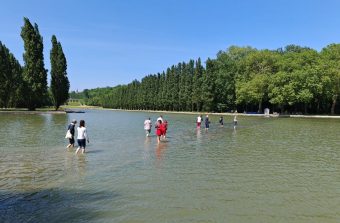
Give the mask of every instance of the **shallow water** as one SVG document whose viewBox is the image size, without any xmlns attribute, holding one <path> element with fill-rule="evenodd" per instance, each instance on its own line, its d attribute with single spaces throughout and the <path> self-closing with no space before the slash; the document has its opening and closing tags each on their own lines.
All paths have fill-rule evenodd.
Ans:
<svg viewBox="0 0 340 223">
<path fill-rule="evenodd" d="M 168 114 L 163 115 L 169 121 L 168 140 L 158 145 L 155 135 L 146 139 L 143 128 L 143 121 L 150 116 L 154 122 L 159 114 L 154 113 L 88 110 L 85 114 L 51 115 L 24 115 L 0 114 L 0 222 L 176 222 L 340 222 L 340 120 L 320 119 L 295 119 L 251 117 L 238 117 L 239 123 L 235 131 L 231 123 L 233 118 L 225 115 L 225 128 L 218 127 L 218 116 L 211 116 L 212 123 L 208 132 L 195 130 L 196 115 Z M 86 155 L 75 155 L 73 150 L 65 150 L 67 142 L 64 138 L 67 125 L 73 119 L 85 119 L 90 138 Z"/>
</svg>

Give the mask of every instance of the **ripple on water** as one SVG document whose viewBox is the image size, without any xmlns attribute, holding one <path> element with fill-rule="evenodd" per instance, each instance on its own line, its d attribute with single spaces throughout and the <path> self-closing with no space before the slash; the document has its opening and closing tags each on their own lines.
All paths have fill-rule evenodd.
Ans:
<svg viewBox="0 0 340 223">
<path fill-rule="evenodd" d="M 143 124 L 145 118 L 150 116 L 154 121 L 159 114 L 104 111 L 89 111 L 84 114 L 71 114 L 67 116 L 0 116 L 1 145 L 0 166 L 0 222 L 42 222 L 52 218 L 56 222 L 160 222 L 205 222 L 338 222 L 340 218 L 338 208 L 340 204 L 340 180 L 338 173 L 340 160 L 338 133 L 340 129 L 339 121 L 290 119 L 270 119 L 239 117 L 239 124 L 236 129 L 227 120 L 224 129 L 217 126 L 218 117 L 211 116 L 212 125 L 208 132 L 196 129 L 194 123 L 195 115 L 164 115 L 169 122 L 168 140 L 157 145 L 156 136 L 145 138 Z M 74 155 L 74 149 L 66 150 L 65 129 L 69 121 L 74 118 L 86 120 L 91 141 L 85 155 Z"/>
</svg>

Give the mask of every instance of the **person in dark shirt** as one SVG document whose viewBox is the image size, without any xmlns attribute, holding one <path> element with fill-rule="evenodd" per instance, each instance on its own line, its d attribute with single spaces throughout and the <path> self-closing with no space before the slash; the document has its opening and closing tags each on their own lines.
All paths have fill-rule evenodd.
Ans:
<svg viewBox="0 0 340 223">
<path fill-rule="evenodd" d="M 223 117 L 222 115 L 219 120 L 220 126 L 223 127 L 224 126 L 224 122 Z"/>
<path fill-rule="evenodd" d="M 210 122 L 209 120 L 209 116 L 207 115 L 206 114 L 205 121 L 205 131 L 208 131 Z"/>
<path fill-rule="evenodd" d="M 68 131 L 69 129 L 72 136 L 73 137 L 69 138 L 69 143 L 67 147 L 68 148 L 74 147 L 75 139 L 74 140 L 75 129 L 75 125 L 77 122 L 74 118 L 71 123 L 68 126 Z"/>
</svg>

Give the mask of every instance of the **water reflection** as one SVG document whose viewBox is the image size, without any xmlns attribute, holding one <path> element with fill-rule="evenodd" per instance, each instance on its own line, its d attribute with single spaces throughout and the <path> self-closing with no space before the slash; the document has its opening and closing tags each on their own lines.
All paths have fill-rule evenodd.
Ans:
<svg viewBox="0 0 340 223">
<path fill-rule="evenodd" d="M 78 181 L 80 176 L 82 180 L 85 175 L 86 175 L 88 162 L 87 153 L 84 154 L 74 155 L 74 152 L 70 151 L 71 152 L 65 152 L 65 162 L 64 166 L 66 173 L 66 177 L 67 177 L 72 181 L 76 179 L 78 179 Z"/>
<path fill-rule="evenodd" d="M 146 137 L 144 143 L 144 147 L 143 158 L 145 161 L 150 160 L 150 156 L 151 142 L 151 137 L 149 136 L 150 137 Z"/>
<path fill-rule="evenodd" d="M 340 217 L 338 209 L 340 180 L 338 176 L 339 162 L 339 144 L 340 120 L 314 120 L 243 118 L 240 126 L 234 130 L 232 123 L 227 123 L 223 129 L 212 125 L 207 134 L 202 130 L 194 129 L 190 120 L 194 116 L 172 115 L 171 123 L 177 128 L 170 128 L 171 141 L 158 144 L 155 136 L 145 138 L 144 132 L 132 124 L 144 119 L 146 113 L 137 113 L 98 111 L 84 113 L 84 119 L 89 121 L 95 144 L 83 155 L 74 156 L 74 150 L 66 151 L 64 135 L 68 122 L 73 118 L 80 118 L 69 116 L 13 116 L 4 118 L 0 113 L 0 140 L 7 143 L 0 144 L 0 222 L 44 222 L 48 219 L 53 222 L 158 222 L 160 218 L 165 222 L 336 222 Z M 19 139 L 14 137 L 26 137 L 26 141 Z M 18 143 L 16 148 L 11 143 Z"/>
<path fill-rule="evenodd" d="M 44 136 L 47 118 L 45 115 L 35 115 L 31 117 L 27 118 L 26 119 L 26 115 L 24 115 L 20 117 L 20 128 L 16 128 L 16 133 L 13 128 L 7 128 L 9 135 L 10 133 L 10 138 L 17 138 L 16 143 L 18 143 L 18 145 L 25 145 L 26 147 L 39 144 L 44 144 Z M 31 137 L 27 137 L 27 134 L 31 135 L 29 136 Z"/>
<path fill-rule="evenodd" d="M 202 138 L 201 133 L 201 129 L 199 128 L 196 129 L 197 140 L 201 140 L 201 136 Z"/>
<path fill-rule="evenodd" d="M 84 176 L 86 172 L 87 158 L 88 157 L 84 154 L 80 154 L 82 155 L 75 156 L 76 158 L 77 169 L 80 176 Z"/>
<path fill-rule="evenodd" d="M 147 138 L 146 136 L 144 143 L 145 147 L 149 147 L 151 142 L 151 138 L 149 135 Z"/>
<path fill-rule="evenodd" d="M 161 167 L 162 162 L 164 158 L 164 155 L 167 149 L 168 142 L 161 142 L 157 144 L 155 152 L 157 161 L 157 167 Z"/>
<path fill-rule="evenodd" d="M 51 124 L 57 127 L 58 126 L 66 126 L 66 128 L 69 122 L 68 117 L 68 115 L 60 114 L 51 114 L 50 120 Z"/>
</svg>

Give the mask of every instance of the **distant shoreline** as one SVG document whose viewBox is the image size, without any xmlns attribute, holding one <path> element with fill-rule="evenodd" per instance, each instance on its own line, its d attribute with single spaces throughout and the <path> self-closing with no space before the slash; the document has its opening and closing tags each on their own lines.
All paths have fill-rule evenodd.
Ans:
<svg viewBox="0 0 340 223">
<path fill-rule="evenodd" d="M 264 114 L 258 114 L 236 113 L 226 112 L 222 113 L 206 112 L 199 112 L 177 111 L 167 111 L 161 110 L 163 111 L 151 110 L 138 110 L 120 109 L 116 109 L 106 108 L 95 106 L 61 106 L 61 110 L 55 111 L 48 108 L 40 108 L 35 111 L 31 111 L 24 109 L 18 109 L 14 108 L 6 109 L 0 109 L 0 113 L 17 114 L 67 114 L 66 110 L 78 109 L 91 110 L 100 110 L 115 111 L 138 112 L 154 113 L 173 114 L 200 115 L 198 114 L 205 115 L 207 114 L 215 116 L 235 116 L 235 115 L 239 116 L 260 117 L 284 118 L 313 118 L 340 119 L 340 115 L 300 115 L 278 114 L 269 114 L 269 116 Z"/>
<path fill-rule="evenodd" d="M 145 110 L 133 110 L 123 109 L 119 109 L 99 108 L 102 110 L 120 111 L 135 112 L 157 113 L 161 113 L 166 114 L 166 113 L 175 114 L 200 115 L 199 114 L 203 115 L 210 114 L 208 115 L 221 116 L 236 116 L 234 115 L 240 116 L 259 117 L 263 117 L 284 118 L 323 118 L 340 119 L 340 115 L 290 115 L 282 114 L 284 115 L 276 114 L 269 114 L 269 116 L 264 114 L 257 114 L 237 113 L 233 113 L 229 112 L 225 113 L 203 112 L 195 112 L 175 111 L 165 111 Z"/>
</svg>

